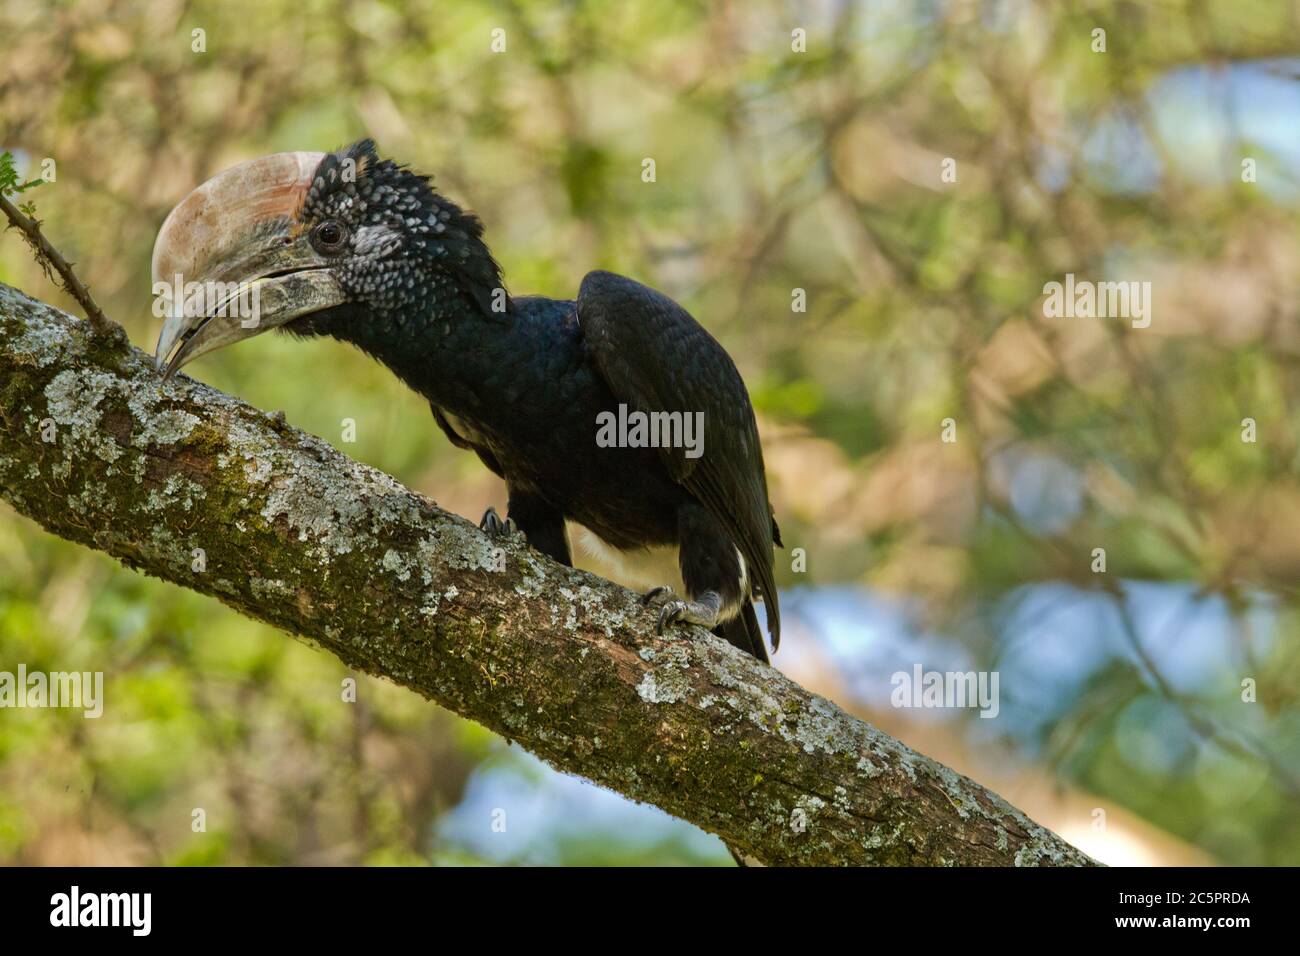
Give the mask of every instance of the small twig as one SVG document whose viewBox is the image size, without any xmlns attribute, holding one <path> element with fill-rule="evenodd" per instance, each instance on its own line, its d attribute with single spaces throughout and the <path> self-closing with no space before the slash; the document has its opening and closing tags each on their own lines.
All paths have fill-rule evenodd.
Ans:
<svg viewBox="0 0 1300 956">
<path fill-rule="evenodd" d="M 51 268 L 56 271 L 61 279 L 63 288 L 78 301 L 95 330 L 100 333 L 110 333 L 119 327 L 104 314 L 91 295 L 88 289 L 76 276 L 70 263 L 51 245 L 41 232 L 39 221 L 27 216 L 8 199 L 0 194 L 0 206 L 12 226 L 18 229 L 32 248 L 38 262 L 49 277 Z"/>
</svg>

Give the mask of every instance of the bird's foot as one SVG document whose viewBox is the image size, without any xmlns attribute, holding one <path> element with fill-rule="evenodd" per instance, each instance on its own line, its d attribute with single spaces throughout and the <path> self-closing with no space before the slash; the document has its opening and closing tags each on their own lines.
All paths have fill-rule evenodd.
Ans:
<svg viewBox="0 0 1300 956">
<path fill-rule="evenodd" d="M 657 633 L 662 635 L 665 628 L 672 623 L 683 622 L 699 625 L 711 630 L 717 625 L 722 603 L 721 598 L 714 592 L 708 591 L 697 601 L 674 599 L 664 603 L 658 616 Z M 653 591 L 647 597 L 666 590 L 671 595 L 671 589 L 664 588 Z"/>
<path fill-rule="evenodd" d="M 512 536 L 520 532 L 514 520 L 508 517 L 503 521 L 499 516 L 494 507 L 488 507 L 479 524 L 480 529 L 489 535 L 495 537 Z"/>
<path fill-rule="evenodd" d="M 643 606 L 649 606 L 674 597 L 674 592 L 671 587 L 665 585 L 652 588 L 641 596 L 640 603 Z"/>
</svg>

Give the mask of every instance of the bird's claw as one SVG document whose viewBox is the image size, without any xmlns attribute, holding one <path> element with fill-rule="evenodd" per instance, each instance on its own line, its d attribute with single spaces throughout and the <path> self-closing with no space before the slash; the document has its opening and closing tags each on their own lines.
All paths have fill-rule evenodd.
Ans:
<svg viewBox="0 0 1300 956">
<path fill-rule="evenodd" d="M 662 636 L 667 626 L 678 621 L 684 620 L 688 609 L 687 602 L 680 600 L 672 600 L 663 605 L 659 613 L 657 621 L 657 634 Z"/>
<path fill-rule="evenodd" d="M 698 625 L 711 630 L 718 624 L 721 601 L 715 592 L 710 591 L 701 596 L 699 600 L 682 600 L 676 598 L 671 588 L 664 586 L 653 589 L 642 596 L 641 602 L 644 606 L 666 595 L 669 599 L 662 606 L 657 617 L 657 634 L 662 635 L 666 627 L 671 624 L 681 622 Z"/>
<path fill-rule="evenodd" d="M 479 524 L 479 529 L 494 537 L 513 536 L 519 532 L 518 526 L 513 519 L 508 517 L 503 521 L 493 507 L 489 507 L 485 512 Z"/>
<path fill-rule="evenodd" d="M 652 588 L 641 596 L 640 604 L 644 607 L 664 601 L 657 617 L 657 634 L 662 635 L 666 626 L 680 619 L 687 610 L 686 602 L 675 599 L 675 592 L 671 587 L 666 585 Z"/>
<path fill-rule="evenodd" d="M 666 626 L 679 619 L 688 610 L 685 601 L 675 600 L 675 593 L 671 587 L 666 585 L 652 588 L 641 596 L 640 603 L 643 607 L 650 606 L 659 602 L 664 601 L 657 617 L 656 633 L 662 635 Z"/>
<path fill-rule="evenodd" d="M 641 596 L 640 600 L 641 606 L 649 606 L 658 599 L 664 596 L 671 597 L 674 593 L 672 588 L 668 586 L 657 586 L 646 592 Z"/>
</svg>

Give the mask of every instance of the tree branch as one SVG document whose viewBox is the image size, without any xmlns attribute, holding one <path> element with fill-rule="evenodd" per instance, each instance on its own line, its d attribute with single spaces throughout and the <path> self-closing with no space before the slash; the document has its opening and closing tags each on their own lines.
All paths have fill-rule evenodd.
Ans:
<svg viewBox="0 0 1300 956">
<path fill-rule="evenodd" d="M 71 265 L 46 238 L 40 228 L 41 222 L 26 215 L 13 203 L 0 193 L 0 210 L 7 218 L 11 227 L 19 230 L 31 248 L 36 260 L 45 272 L 47 278 L 52 278 L 51 270 L 58 273 L 64 288 L 82 307 L 92 325 L 100 334 L 113 334 L 119 327 L 104 314 L 86 287 L 76 275 Z"/>
<path fill-rule="evenodd" d="M 52 533 L 114 555 L 128 566 L 217 598 L 238 611 L 308 639 L 358 670 L 386 677 L 519 743 L 551 764 L 711 830 L 737 849 L 767 864 L 1084 865 L 1093 861 L 991 792 L 853 717 L 699 628 L 656 637 L 653 617 L 630 592 L 589 574 L 557 565 L 514 540 L 500 544 L 401 484 L 232 397 L 181 376 L 165 384 L 143 352 L 116 348 L 65 314 L 0 283 L 0 496 Z"/>
</svg>

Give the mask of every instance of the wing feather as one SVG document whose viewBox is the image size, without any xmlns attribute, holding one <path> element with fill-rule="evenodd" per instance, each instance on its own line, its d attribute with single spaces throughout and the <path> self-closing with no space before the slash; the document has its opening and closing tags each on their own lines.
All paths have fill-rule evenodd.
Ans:
<svg viewBox="0 0 1300 956">
<path fill-rule="evenodd" d="M 577 301 L 578 320 L 595 365 L 616 398 L 640 412 L 704 412 L 704 444 L 700 457 L 688 457 L 684 448 L 662 448 L 659 453 L 673 479 L 688 489 L 728 532 L 747 565 L 753 594 L 763 599 L 773 648 L 779 645 L 780 619 L 773 561 L 773 545 L 778 533 L 769 501 L 761 446 L 751 402 L 741 376 L 727 352 L 688 312 L 670 298 L 631 279 L 598 270 L 584 277 Z"/>
</svg>

